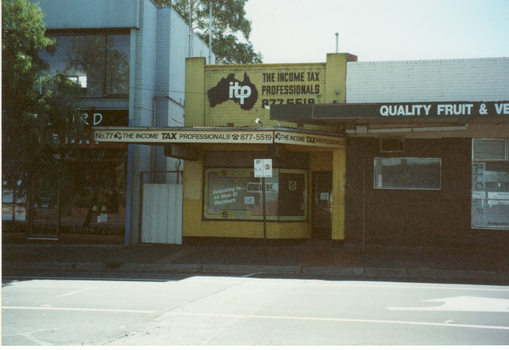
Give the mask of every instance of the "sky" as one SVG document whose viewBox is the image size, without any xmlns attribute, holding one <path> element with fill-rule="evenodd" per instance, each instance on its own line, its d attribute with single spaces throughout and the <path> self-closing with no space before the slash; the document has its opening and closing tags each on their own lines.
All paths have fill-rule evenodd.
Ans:
<svg viewBox="0 0 509 350">
<path fill-rule="evenodd" d="M 248 0 L 245 6 L 246 16 L 252 23 L 252 30 L 249 38 L 256 52 L 261 52 L 264 63 L 302 63 L 325 62 L 327 53 L 336 53 L 336 33 L 338 33 L 338 52 L 342 53 L 346 52 L 358 56 L 358 61 L 386 61 L 452 59 L 509 57 L 509 0 Z"/>
</svg>

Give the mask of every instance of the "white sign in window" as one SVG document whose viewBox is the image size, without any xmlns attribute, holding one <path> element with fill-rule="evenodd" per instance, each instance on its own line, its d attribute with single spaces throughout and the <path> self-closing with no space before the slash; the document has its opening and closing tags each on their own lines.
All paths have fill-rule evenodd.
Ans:
<svg viewBox="0 0 509 350">
<path fill-rule="evenodd" d="M 472 165 L 472 227 L 482 229 L 482 228 L 491 229 L 509 229 L 509 162 L 484 162 L 474 161 Z"/>
</svg>

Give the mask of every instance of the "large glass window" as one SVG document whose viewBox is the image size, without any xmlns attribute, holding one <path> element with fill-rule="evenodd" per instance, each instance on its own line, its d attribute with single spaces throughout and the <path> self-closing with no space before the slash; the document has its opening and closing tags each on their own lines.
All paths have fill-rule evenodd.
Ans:
<svg viewBox="0 0 509 350">
<path fill-rule="evenodd" d="M 439 190 L 441 187 L 441 158 L 374 158 L 374 187 L 377 189 L 401 189 L 424 190 Z"/>
<path fill-rule="evenodd" d="M 28 207 L 32 204 L 33 210 L 32 223 L 34 233 L 53 232 L 57 231 L 61 234 L 90 234 L 123 236 L 125 230 L 127 173 L 127 152 L 123 150 L 98 149 L 82 149 L 66 156 L 66 161 L 74 161 L 68 172 L 58 183 L 54 179 L 44 178 L 37 179 L 34 184 L 32 203 L 28 202 L 24 196 L 16 195 L 17 189 L 8 188 L 4 181 L 2 204 L 2 219 L 4 232 L 25 232 L 28 221 Z"/>
<path fill-rule="evenodd" d="M 504 229 L 509 229 L 509 155 L 507 151 L 509 147 L 509 140 L 473 140 L 472 184 L 472 228 L 479 228 Z M 499 159 L 499 161 L 493 161 L 493 159 Z"/>
<path fill-rule="evenodd" d="M 82 86 L 84 97 L 94 98 L 101 97 L 120 97 L 125 98 L 129 91 L 130 36 L 125 34 L 90 33 L 92 34 L 56 35 L 47 35 L 52 39 L 56 39 L 58 44 L 56 53 L 51 55 L 44 51 L 40 55 L 50 66 L 50 74 L 61 74 L 78 83 Z"/>
<path fill-rule="evenodd" d="M 205 185 L 204 218 L 209 219 L 232 220 L 263 220 L 263 204 L 262 179 L 254 177 L 254 169 L 212 168 L 205 171 Z M 307 172 L 302 170 L 274 169 L 272 177 L 265 179 L 266 220 L 307 220 Z"/>
</svg>

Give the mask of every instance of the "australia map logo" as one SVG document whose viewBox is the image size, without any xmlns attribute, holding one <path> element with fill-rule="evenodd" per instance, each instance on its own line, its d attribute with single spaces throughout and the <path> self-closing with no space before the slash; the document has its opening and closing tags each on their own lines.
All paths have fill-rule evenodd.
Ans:
<svg viewBox="0 0 509 350">
<path fill-rule="evenodd" d="M 246 72 L 243 81 L 235 80 L 235 73 L 230 73 L 227 78 L 222 78 L 215 87 L 211 88 L 207 92 L 210 104 L 210 107 L 214 107 L 227 101 L 232 100 L 240 105 L 241 109 L 246 110 L 251 110 L 254 106 L 258 98 L 258 92 L 254 84 L 250 80 Z"/>
</svg>

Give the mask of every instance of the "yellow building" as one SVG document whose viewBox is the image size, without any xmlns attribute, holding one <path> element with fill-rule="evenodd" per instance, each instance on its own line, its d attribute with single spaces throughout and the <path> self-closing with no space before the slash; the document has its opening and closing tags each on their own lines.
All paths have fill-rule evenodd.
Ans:
<svg viewBox="0 0 509 350">
<path fill-rule="evenodd" d="M 306 105 L 344 103 L 346 94 L 346 64 L 357 57 L 347 54 L 328 54 L 326 63 L 300 64 L 223 65 L 207 65 L 204 58 L 188 58 L 186 62 L 185 127 L 179 128 L 136 127 L 124 128 L 95 128 L 95 140 L 101 142 L 128 142 L 134 144 L 164 145 L 166 156 L 184 159 L 183 176 L 182 237 L 224 237 L 285 239 L 328 238 L 343 240 L 345 236 L 345 191 L 346 159 L 345 140 L 335 127 L 307 125 L 270 120 L 270 106 L 298 104 Z M 119 131 L 123 137 L 114 137 Z"/>
<path fill-rule="evenodd" d="M 305 128 L 294 123 L 283 124 L 270 120 L 270 106 L 276 104 L 316 104 L 345 102 L 346 62 L 353 57 L 347 54 L 330 54 L 326 63 L 217 66 L 207 66 L 203 58 L 191 58 L 187 60 L 185 117 L 186 127 L 206 126 L 223 137 L 220 142 L 194 144 L 190 145 L 197 155 L 197 161 L 185 161 L 184 174 L 183 236 L 263 238 L 263 196 L 260 177 L 255 172 L 255 160 L 271 160 L 272 176 L 265 178 L 266 237 L 288 239 L 322 236 L 340 240 L 344 239 L 345 155 L 345 140 L 332 129 L 323 127 Z M 204 131 L 203 135 L 215 136 Z"/>
</svg>

